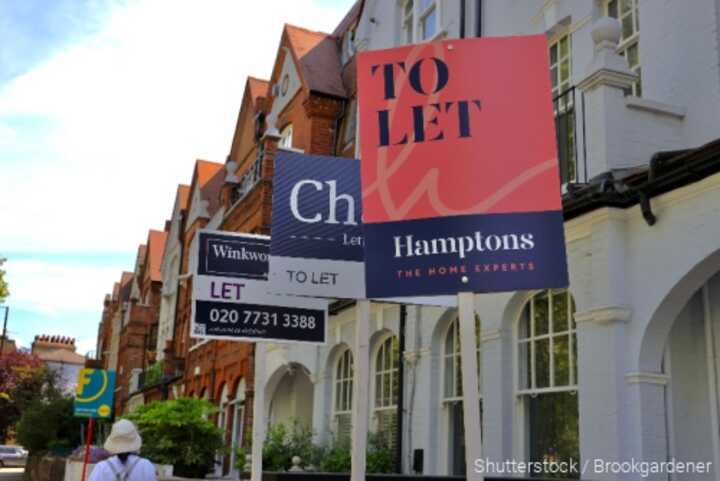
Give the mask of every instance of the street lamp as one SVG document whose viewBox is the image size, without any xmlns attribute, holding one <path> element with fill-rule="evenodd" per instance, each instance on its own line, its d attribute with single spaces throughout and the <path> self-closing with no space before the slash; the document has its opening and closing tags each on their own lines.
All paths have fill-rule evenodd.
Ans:
<svg viewBox="0 0 720 481">
<path fill-rule="evenodd" d="M 9 311 L 9 306 L 3 304 L 2 308 L 3 307 L 5 311 L 4 316 L 3 329 L 2 333 L 2 337 L 0 337 L 0 358 L 3 356 L 6 337 L 7 335 L 7 326 Z"/>
</svg>

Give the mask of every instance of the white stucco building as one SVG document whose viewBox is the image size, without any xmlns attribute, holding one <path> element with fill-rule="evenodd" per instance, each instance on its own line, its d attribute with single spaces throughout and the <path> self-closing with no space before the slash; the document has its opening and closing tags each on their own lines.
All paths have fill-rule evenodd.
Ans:
<svg viewBox="0 0 720 481">
<path fill-rule="evenodd" d="M 425 0 L 367 0 L 343 54 L 445 37 L 544 34 L 548 36 L 563 177 L 566 239 L 571 283 L 568 291 L 476 295 L 482 406 L 483 455 L 495 461 L 548 459 L 678 461 L 712 462 L 720 470 L 720 426 L 718 422 L 718 382 L 720 339 L 720 141 L 720 29 L 720 0 L 501 0 L 463 1 Z M 402 388 L 402 471 L 413 472 L 413 458 L 422 450 L 423 474 L 464 474 L 463 431 L 456 310 L 433 307 L 407 306 L 404 353 L 399 354 L 400 306 L 374 303 L 371 322 L 369 387 L 354 386 L 352 366 L 356 310 L 348 306 L 331 317 L 328 344 L 322 347 L 269 345 L 255 386 L 266 394 L 265 413 L 270 423 L 298 417 L 311 424 L 322 441 L 349 433 L 353 390 L 369 389 L 371 431 L 384 431 L 395 445 L 399 392 Z M 719 470 L 701 475 L 650 473 L 647 479 L 720 479 Z M 584 473 L 583 479 L 640 479 L 640 475 L 597 470 Z M 402 364 L 404 383 L 396 381 Z"/>
</svg>

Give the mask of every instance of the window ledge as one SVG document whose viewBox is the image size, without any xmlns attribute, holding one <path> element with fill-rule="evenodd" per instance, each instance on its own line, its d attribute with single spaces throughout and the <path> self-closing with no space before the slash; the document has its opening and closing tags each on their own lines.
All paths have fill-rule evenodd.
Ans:
<svg viewBox="0 0 720 481">
<path fill-rule="evenodd" d="M 676 106 L 635 96 L 628 96 L 624 98 L 626 107 L 633 109 L 670 117 L 680 120 L 683 120 L 686 116 L 688 110 L 684 107 Z"/>
</svg>

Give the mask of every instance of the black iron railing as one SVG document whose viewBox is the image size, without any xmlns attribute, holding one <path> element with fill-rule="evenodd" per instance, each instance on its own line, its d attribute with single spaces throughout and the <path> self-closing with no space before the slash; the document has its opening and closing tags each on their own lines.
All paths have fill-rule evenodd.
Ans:
<svg viewBox="0 0 720 481">
<path fill-rule="evenodd" d="M 553 98 L 553 108 L 555 119 L 557 146 L 560 168 L 561 183 L 580 182 L 586 182 L 586 168 L 585 163 L 586 159 L 584 143 L 584 108 L 578 109 L 575 87 L 571 87 Z M 580 159 L 578 147 L 579 141 L 582 141 L 582 159 Z M 578 139 L 578 129 L 581 129 L 582 137 Z"/>
</svg>

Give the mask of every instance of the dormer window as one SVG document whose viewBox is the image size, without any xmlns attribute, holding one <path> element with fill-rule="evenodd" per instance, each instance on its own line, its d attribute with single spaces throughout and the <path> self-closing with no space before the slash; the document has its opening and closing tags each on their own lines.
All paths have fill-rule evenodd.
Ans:
<svg viewBox="0 0 720 481">
<path fill-rule="evenodd" d="M 406 44 L 413 43 L 414 39 L 414 0 L 405 0 L 405 1 L 402 7 L 402 42 Z"/>
<path fill-rule="evenodd" d="M 344 64 L 348 62 L 355 52 L 355 28 L 350 28 L 343 37 L 342 54 L 342 63 Z"/>
<path fill-rule="evenodd" d="M 401 11 L 401 43 L 406 44 L 417 42 L 433 40 L 438 34 L 439 30 L 439 19 L 438 0 L 405 0 L 400 3 Z"/>
<path fill-rule="evenodd" d="M 285 148 L 291 148 L 292 146 L 293 129 L 292 124 L 289 124 L 281 130 L 280 135 L 279 146 Z"/>
<path fill-rule="evenodd" d="M 438 30 L 437 26 L 438 20 L 436 0 L 420 0 L 420 16 L 419 27 L 421 40 L 429 40 L 434 37 Z"/>
</svg>

